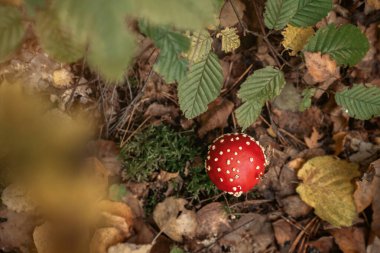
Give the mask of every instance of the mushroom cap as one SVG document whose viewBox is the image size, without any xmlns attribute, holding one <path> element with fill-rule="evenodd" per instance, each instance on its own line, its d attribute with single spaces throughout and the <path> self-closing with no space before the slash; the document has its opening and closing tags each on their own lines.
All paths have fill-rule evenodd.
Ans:
<svg viewBox="0 0 380 253">
<path fill-rule="evenodd" d="M 217 138 L 209 147 L 208 153 L 205 165 L 207 173 L 211 180 L 217 187 L 219 189 L 235 196 L 240 196 L 243 192 L 247 192 L 251 189 L 260 181 L 260 177 L 264 174 L 267 161 L 264 152 L 264 150 L 255 139 L 245 134 L 236 133 L 234 134 L 225 134 Z"/>
</svg>

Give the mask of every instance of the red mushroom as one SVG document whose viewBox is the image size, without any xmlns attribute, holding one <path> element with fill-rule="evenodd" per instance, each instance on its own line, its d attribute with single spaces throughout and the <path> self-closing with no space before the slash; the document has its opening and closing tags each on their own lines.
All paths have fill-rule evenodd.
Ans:
<svg viewBox="0 0 380 253">
<path fill-rule="evenodd" d="M 206 170 L 212 182 L 221 190 L 238 197 L 244 192 L 246 192 L 253 188 L 259 181 L 264 172 L 267 161 L 264 152 L 264 150 L 255 139 L 245 134 L 237 133 L 233 134 L 225 134 L 214 140 L 213 144 L 209 146 L 208 154 L 205 165 L 206 166 Z"/>
</svg>

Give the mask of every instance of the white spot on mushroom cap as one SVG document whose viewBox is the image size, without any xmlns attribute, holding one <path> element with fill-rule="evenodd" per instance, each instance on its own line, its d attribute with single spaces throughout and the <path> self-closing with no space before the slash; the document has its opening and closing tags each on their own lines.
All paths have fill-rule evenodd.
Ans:
<svg viewBox="0 0 380 253">
<path fill-rule="evenodd" d="M 260 168 L 260 166 L 256 166 L 256 170 L 259 170 Z"/>
<path fill-rule="evenodd" d="M 237 163 L 240 164 L 240 160 L 238 160 Z"/>
<path fill-rule="evenodd" d="M 236 152 L 234 152 L 234 155 L 238 155 L 238 153 Z"/>
<path fill-rule="evenodd" d="M 236 170 L 236 168 L 231 168 L 233 169 L 231 170 L 235 172 Z"/>
<path fill-rule="evenodd" d="M 214 145 L 212 145 L 212 150 L 215 150 L 216 146 Z"/>
<path fill-rule="evenodd" d="M 235 140 L 239 140 L 241 138 L 237 137 L 236 136 Z"/>
<path fill-rule="evenodd" d="M 224 139 L 222 139 L 221 138 L 220 143 L 223 143 L 224 141 Z"/>
<path fill-rule="evenodd" d="M 220 172 L 221 170 L 221 168 L 217 168 L 217 171 Z"/>
<path fill-rule="evenodd" d="M 233 142 L 234 140 L 234 138 L 231 138 L 230 141 Z"/>
<path fill-rule="evenodd" d="M 233 178 L 230 178 L 229 181 L 232 182 L 234 181 Z"/>
<path fill-rule="evenodd" d="M 229 160 L 227 160 L 227 165 L 230 165 L 231 163 L 231 161 Z"/>
<path fill-rule="evenodd" d="M 211 169 L 211 167 L 209 166 L 207 166 L 207 170 L 210 171 Z"/>
<path fill-rule="evenodd" d="M 230 152 L 230 149 L 227 149 L 227 152 Z"/>
<path fill-rule="evenodd" d="M 227 172 L 225 173 L 230 174 L 230 171 L 228 170 L 225 171 Z"/>
<path fill-rule="evenodd" d="M 240 176 L 236 174 L 235 177 L 235 179 L 238 179 L 239 177 Z"/>
<path fill-rule="evenodd" d="M 219 154 L 222 155 L 223 155 L 223 151 L 220 151 Z"/>
<path fill-rule="evenodd" d="M 254 160 L 251 156 L 250 161 L 251 162 L 255 161 Z"/>
<path fill-rule="evenodd" d="M 248 141 L 245 143 L 248 145 L 250 145 L 250 142 Z"/>
<path fill-rule="evenodd" d="M 242 150 L 242 148 L 243 147 L 239 146 L 239 150 Z"/>
<path fill-rule="evenodd" d="M 220 178 L 220 182 L 223 182 L 223 178 Z"/>
<path fill-rule="evenodd" d="M 217 162 L 218 160 L 218 158 L 215 158 L 214 161 Z"/>
<path fill-rule="evenodd" d="M 237 187 L 234 187 L 232 188 L 234 192 L 235 191 L 237 190 Z"/>
<path fill-rule="evenodd" d="M 210 156 L 207 156 L 207 160 L 210 160 Z"/>
</svg>

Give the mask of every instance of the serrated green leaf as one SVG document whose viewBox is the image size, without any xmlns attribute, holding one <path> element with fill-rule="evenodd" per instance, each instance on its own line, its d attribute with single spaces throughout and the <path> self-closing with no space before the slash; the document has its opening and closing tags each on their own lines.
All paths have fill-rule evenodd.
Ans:
<svg viewBox="0 0 380 253">
<path fill-rule="evenodd" d="M 187 54 L 187 60 L 188 58 L 190 64 L 192 64 L 202 60 L 206 57 L 207 57 L 211 49 L 212 41 L 212 39 L 208 31 L 204 30 L 200 31 L 202 32 L 194 32 L 191 36 L 190 38 L 191 42 L 190 48 Z"/>
<path fill-rule="evenodd" d="M 344 90 L 335 94 L 335 99 L 338 105 L 342 106 L 349 115 L 351 117 L 362 120 L 367 120 L 373 117 L 380 116 L 380 88 L 376 87 L 366 87 L 363 85 L 356 84 L 353 88 Z"/>
<path fill-rule="evenodd" d="M 304 49 L 305 51 L 316 52 L 320 52 L 323 54 L 329 54 L 338 64 L 343 65 L 348 65 L 352 66 L 359 62 L 365 55 L 369 49 L 369 44 L 368 40 L 364 34 L 355 26 L 348 24 L 342 26 L 338 28 L 334 27 L 336 26 L 332 24 L 320 29 L 319 29 L 315 35 L 311 38 L 309 40 Z"/>
<path fill-rule="evenodd" d="M 216 10 L 216 6 L 213 1 L 197 0 L 167 0 L 163 1 L 151 0 L 131 0 L 130 2 L 131 6 L 129 10 L 130 14 L 146 19 L 156 25 L 173 25 L 180 29 L 200 30 L 206 27 L 206 26 L 214 21 L 214 17 L 213 16 Z"/>
<path fill-rule="evenodd" d="M 72 32 L 77 44 L 88 43 L 88 53 L 87 57 L 89 65 L 92 69 L 97 70 L 102 78 L 112 82 L 120 81 L 134 54 L 135 41 L 133 37 L 128 30 L 125 21 L 125 15 L 127 11 L 129 1 L 123 0 L 118 1 L 114 0 L 110 1 L 100 0 L 67 0 L 63 1 L 59 0 L 52 0 L 52 6 L 57 12 L 61 23 L 63 24 Z"/>
<path fill-rule="evenodd" d="M 236 110 L 236 114 L 238 121 L 239 125 L 243 127 L 243 131 L 252 124 L 257 118 L 260 114 L 262 106 L 266 101 L 274 98 L 280 94 L 286 82 L 282 71 L 276 69 L 270 66 L 257 70 L 243 82 L 239 91 L 238 90 L 238 95 L 244 103 Z"/>
<path fill-rule="evenodd" d="M 289 23 L 294 26 L 301 27 L 313 26 L 319 21 L 326 16 L 333 6 L 333 0 L 298 0 L 298 7 L 295 15 L 291 18 Z"/>
<path fill-rule="evenodd" d="M 14 52 L 21 43 L 23 37 L 25 32 L 25 29 L 22 23 L 21 14 L 19 10 L 15 7 L 11 6 L 4 6 L 0 5 L 0 62 L 4 61 L 12 53 Z"/>
<path fill-rule="evenodd" d="M 279 95 L 281 91 L 285 84 L 285 79 L 282 71 L 276 69 L 270 66 L 257 70 L 243 82 L 239 91 L 238 96 L 244 101 L 257 101 L 259 100 L 264 101 L 272 99 L 278 95 Z"/>
<path fill-rule="evenodd" d="M 297 0 L 267 0 L 264 15 L 264 22 L 266 26 L 270 29 L 274 29 L 279 30 L 283 28 L 287 25 L 289 21 L 295 14 L 297 10 L 298 2 Z"/>
<path fill-rule="evenodd" d="M 264 102 L 258 101 L 253 101 L 251 102 L 246 102 L 242 104 L 239 108 L 235 110 L 236 117 L 239 125 L 242 127 L 243 131 L 248 128 L 248 127 L 254 123 L 261 113 L 262 108 L 264 104 Z"/>
<path fill-rule="evenodd" d="M 173 31 L 166 27 L 161 27 L 153 26 L 149 24 L 145 21 L 141 21 L 139 24 L 140 30 L 154 41 L 155 45 L 160 49 L 160 54 L 158 59 L 154 67 L 155 71 L 162 75 L 167 83 L 171 83 L 175 81 L 180 81 L 186 73 L 188 63 L 185 59 L 181 58 L 181 53 L 185 52 L 189 49 L 190 43 L 189 39 L 180 33 Z"/>
<path fill-rule="evenodd" d="M 310 107 L 312 102 L 311 98 L 314 96 L 316 89 L 317 88 L 307 88 L 303 90 L 302 95 L 302 100 L 299 106 L 299 110 L 302 112 L 304 111 Z"/>
<path fill-rule="evenodd" d="M 207 58 L 191 66 L 191 67 L 185 78 L 178 84 L 178 94 L 180 107 L 187 118 L 194 118 L 207 110 L 207 105 L 215 99 L 220 93 L 223 82 L 223 76 L 222 69 L 218 57 L 214 53 L 210 52 Z"/>
<path fill-rule="evenodd" d="M 56 14 L 52 9 L 47 11 L 41 12 L 36 15 L 35 31 L 41 46 L 51 57 L 57 60 L 68 63 L 74 62 L 83 57 L 85 50 L 85 44 L 78 44 L 73 37 L 69 30 L 62 25 Z"/>
</svg>

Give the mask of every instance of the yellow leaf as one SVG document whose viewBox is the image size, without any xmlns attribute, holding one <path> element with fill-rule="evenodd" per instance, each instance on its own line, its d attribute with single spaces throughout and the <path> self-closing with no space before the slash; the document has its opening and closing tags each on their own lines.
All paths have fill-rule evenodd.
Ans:
<svg viewBox="0 0 380 253">
<path fill-rule="evenodd" d="M 286 50 L 287 49 L 292 50 L 289 55 L 295 55 L 300 51 L 301 51 L 308 40 L 314 33 L 314 31 L 312 27 L 305 27 L 305 28 L 288 25 L 282 33 L 284 37 L 282 44 Z"/>
<path fill-rule="evenodd" d="M 304 202 L 315 208 L 315 213 L 322 219 L 337 227 L 344 226 L 351 226 L 357 215 L 356 209 L 353 198 L 354 186 L 351 181 L 354 178 L 360 176 L 357 164 L 347 162 L 347 161 L 340 160 L 332 156 L 320 156 L 307 161 L 298 172 L 298 177 L 304 181 L 297 187 L 297 191 Z"/>
<path fill-rule="evenodd" d="M 237 34 L 237 29 L 235 28 L 231 28 L 227 27 L 219 33 L 217 34 L 217 38 L 222 37 L 222 50 L 227 53 L 230 52 L 234 51 L 236 49 L 240 46 L 240 39 L 238 35 Z"/>
<path fill-rule="evenodd" d="M 185 56 L 189 61 L 191 65 L 192 64 L 196 63 L 202 60 L 206 57 L 207 57 L 211 49 L 212 39 L 208 31 L 204 30 L 205 31 L 195 32 L 190 36 L 191 44 L 189 50 Z"/>
</svg>

